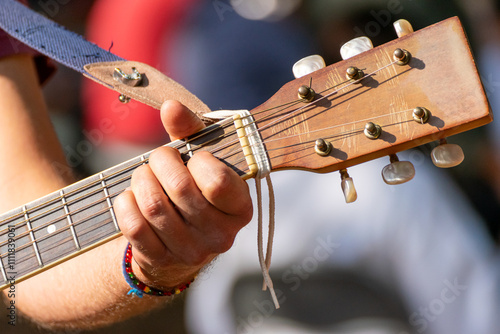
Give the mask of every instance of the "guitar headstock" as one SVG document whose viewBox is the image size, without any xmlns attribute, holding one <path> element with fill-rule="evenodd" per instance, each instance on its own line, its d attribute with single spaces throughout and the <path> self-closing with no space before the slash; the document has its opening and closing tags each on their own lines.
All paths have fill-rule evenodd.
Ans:
<svg viewBox="0 0 500 334">
<path fill-rule="evenodd" d="M 492 119 L 489 106 L 465 34 L 458 18 L 451 18 L 416 32 L 411 32 L 406 24 L 400 25 L 397 39 L 301 77 L 286 84 L 269 100 L 252 111 L 271 162 L 272 170 L 299 169 L 321 172 L 340 170 L 373 159 L 389 155 L 395 161 L 394 154 L 401 151 L 450 136 L 489 123 Z M 442 150 L 445 154 L 449 151 L 445 146 Z"/>
</svg>

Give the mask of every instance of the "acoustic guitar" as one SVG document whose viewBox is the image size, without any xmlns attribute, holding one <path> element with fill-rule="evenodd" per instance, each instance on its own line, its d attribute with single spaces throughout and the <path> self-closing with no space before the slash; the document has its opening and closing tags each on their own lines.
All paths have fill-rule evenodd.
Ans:
<svg viewBox="0 0 500 334">
<path fill-rule="evenodd" d="M 223 161 L 245 179 L 263 176 L 270 172 L 287 169 L 297 169 L 322 173 L 340 171 L 347 203 L 357 197 L 346 168 L 380 157 L 391 156 L 391 163 L 382 173 L 388 184 L 400 183 L 411 179 L 414 173 L 412 165 L 397 159 L 396 153 L 433 141 L 442 142 L 433 152 L 433 162 L 440 167 L 453 166 L 462 160 L 461 150 L 454 145 L 445 143 L 446 137 L 484 125 L 493 119 L 463 28 L 457 18 L 452 18 L 415 32 L 405 20 L 397 23 L 398 39 L 373 49 L 365 38 L 346 45 L 343 51 L 346 60 L 324 68 L 319 58 L 314 56 L 297 63 L 294 69 L 298 78 L 286 84 L 266 102 L 249 112 L 214 112 L 206 116 L 219 118 L 229 116 L 186 139 L 172 142 L 166 145 L 178 149 L 186 162 L 198 151 L 208 151 Z M 0 216 L 0 289 L 33 276 L 122 235 L 113 210 L 113 201 L 130 183 L 130 177 L 135 168 L 148 162 L 148 152 L 6 213 Z"/>
</svg>

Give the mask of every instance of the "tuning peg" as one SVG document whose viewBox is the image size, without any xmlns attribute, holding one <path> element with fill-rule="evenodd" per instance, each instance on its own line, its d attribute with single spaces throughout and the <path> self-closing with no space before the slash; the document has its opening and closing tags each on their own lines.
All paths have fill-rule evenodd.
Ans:
<svg viewBox="0 0 500 334">
<path fill-rule="evenodd" d="M 295 78 L 299 78 L 306 75 L 323 68 L 326 66 L 324 59 L 318 55 L 313 55 L 303 58 L 295 63 L 292 68 L 293 72 Z"/>
<path fill-rule="evenodd" d="M 445 138 L 440 140 L 440 145 L 434 148 L 431 153 L 432 162 L 438 167 L 443 168 L 447 168 L 454 167 L 460 164 L 464 159 L 464 155 L 463 151 L 459 145 L 455 144 L 448 144 Z"/>
<path fill-rule="evenodd" d="M 347 59 L 369 50 L 373 48 L 373 45 L 371 41 L 368 37 L 363 36 L 351 40 L 342 46 L 340 51 L 342 59 L 346 60 Z"/>
<path fill-rule="evenodd" d="M 386 166 L 382 169 L 382 177 L 385 183 L 391 185 L 395 185 L 404 183 L 410 181 L 415 175 L 415 171 L 414 167 L 412 163 L 408 161 L 399 161 L 398 157 L 393 153 L 390 157 L 390 164 Z"/>
<path fill-rule="evenodd" d="M 340 169 L 341 181 L 341 187 L 344 194 L 345 199 L 346 203 L 351 203 L 357 200 L 357 193 L 354 185 L 353 180 L 349 175 L 346 169 L 342 169 L 341 171 Z"/>
<path fill-rule="evenodd" d="M 393 25 L 398 37 L 402 37 L 414 32 L 412 25 L 406 20 L 405 19 L 401 19 L 394 22 Z"/>
</svg>

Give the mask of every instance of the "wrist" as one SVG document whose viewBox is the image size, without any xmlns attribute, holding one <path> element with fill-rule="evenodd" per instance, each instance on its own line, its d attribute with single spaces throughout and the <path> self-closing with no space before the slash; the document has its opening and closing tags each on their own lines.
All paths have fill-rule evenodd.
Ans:
<svg viewBox="0 0 500 334">
<path fill-rule="evenodd" d="M 196 274 L 189 275 L 174 275 L 175 279 L 164 280 L 152 275 L 141 268 L 133 258 L 132 248 L 130 244 L 128 244 L 125 252 L 123 266 L 123 273 L 127 282 L 132 289 L 131 289 L 128 294 L 133 293 L 142 298 L 143 293 L 156 296 L 171 296 L 180 293 L 189 287 L 196 277 Z M 187 277 L 184 280 L 183 277 Z"/>
</svg>

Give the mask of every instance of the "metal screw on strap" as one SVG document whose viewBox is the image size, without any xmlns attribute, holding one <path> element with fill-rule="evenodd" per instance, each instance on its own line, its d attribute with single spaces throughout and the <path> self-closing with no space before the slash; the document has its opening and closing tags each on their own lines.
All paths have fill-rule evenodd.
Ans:
<svg viewBox="0 0 500 334">
<path fill-rule="evenodd" d="M 126 85 L 133 87 L 140 85 L 142 81 L 142 77 L 141 73 L 139 73 L 135 67 L 132 67 L 132 74 L 127 74 L 123 72 L 120 68 L 115 68 L 114 72 L 113 73 L 113 77 L 115 80 L 120 82 Z"/>
</svg>

